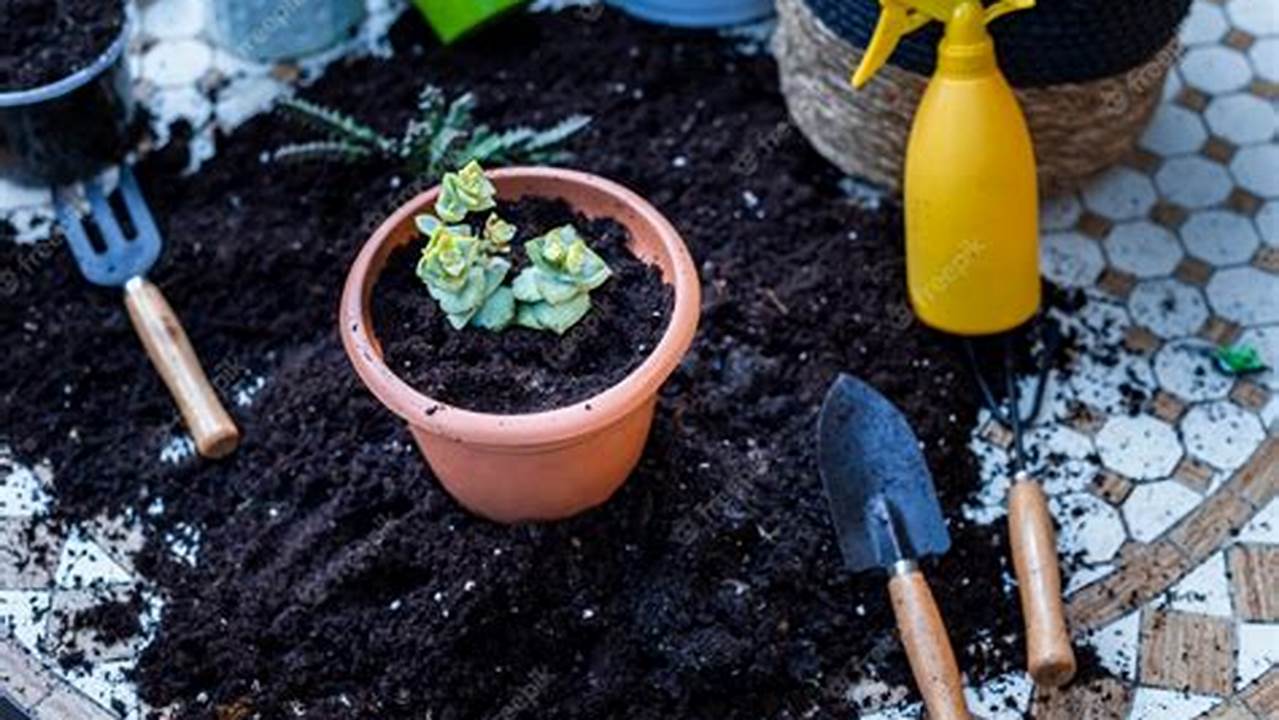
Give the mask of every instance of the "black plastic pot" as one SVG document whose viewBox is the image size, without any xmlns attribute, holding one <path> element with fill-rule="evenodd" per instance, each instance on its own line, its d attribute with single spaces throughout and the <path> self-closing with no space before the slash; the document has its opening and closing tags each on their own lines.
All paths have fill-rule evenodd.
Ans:
<svg viewBox="0 0 1279 720">
<path fill-rule="evenodd" d="M 996 41 L 1001 68 L 1013 86 L 1030 87 L 1089 81 L 1117 75 L 1145 63 L 1170 42 L 1189 10 L 1190 0 L 1040 0 L 1034 9 L 1010 14 L 991 24 L 991 32 Z M 804 0 L 811 10 L 830 30 L 857 48 L 867 47 L 881 9 L 878 0 Z M 935 66 L 937 45 L 943 30 L 938 22 L 903 38 L 889 62 L 918 74 L 931 75 Z"/>
<path fill-rule="evenodd" d="M 91 64 L 57 81 L 37 88 L 0 93 L 0 174 L 28 185 L 67 184 L 93 175 L 122 158 L 128 149 L 134 109 L 125 54 L 128 32 L 127 26 L 108 49 Z"/>
</svg>

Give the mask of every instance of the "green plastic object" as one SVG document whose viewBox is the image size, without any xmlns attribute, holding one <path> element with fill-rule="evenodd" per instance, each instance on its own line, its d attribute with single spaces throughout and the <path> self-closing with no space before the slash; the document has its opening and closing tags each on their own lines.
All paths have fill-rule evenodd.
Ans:
<svg viewBox="0 0 1279 720">
<path fill-rule="evenodd" d="M 1219 368 L 1223 372 L 1232 376 L 1239 376 L 1264 371 L 1268 368 L 1255 347 L 1245 344 L 1218 347 L 1215 352 L 1215 358 Z"/>
<path fill-rule="evenodd" d="M 450 44 L 485 23 L 504 13 L 524 4 L 527 0 L 413 0 L 416 6 L 444 44 Z"/>
</svg>

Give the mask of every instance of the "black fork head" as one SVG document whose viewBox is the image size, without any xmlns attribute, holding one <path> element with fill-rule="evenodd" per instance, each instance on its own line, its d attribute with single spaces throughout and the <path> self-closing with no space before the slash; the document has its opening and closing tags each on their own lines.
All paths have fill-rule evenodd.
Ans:
<svg viewBox="0 0 1279 720">
<path fill-rule="evenodd" d="M 131 169 L 127 166 L 121 166 L 117 191 L 120 195 L 128 224 L 132 229 L 131 235 L 126 233 L 100 182 L 95 179 L 84 182 L 85 197 L 89 205 L 91 219 L 80 217 L 68 187 L 59 187 L 52 191 L 58 222 L 67 238 L 69 246 L 84 277 L 94 284 L 105 286 L 122 286 L 131 278 L 145 275 L 158 258 L 161 250 L 160 234 Z M 95 248 L 84 222 L 91 222 L 96 226 L 103 248 Z"/>
</svg>

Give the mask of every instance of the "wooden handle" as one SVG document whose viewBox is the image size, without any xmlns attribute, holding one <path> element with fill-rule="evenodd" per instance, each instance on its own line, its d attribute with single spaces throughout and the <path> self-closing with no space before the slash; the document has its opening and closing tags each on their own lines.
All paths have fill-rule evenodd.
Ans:
<svg viewBox="0 0 1279 720">
<path fill-rule="evenodd" d="M 131 321 L 144 346 L 149 357 L 170 391 L 201 456 L 220 459 L 238 447 L 240 433 L 210 383 L 180 322 L 158 288 L 143 278 L 135 277 L 125 285 L 125 301 Z"/>
<path fill-rule="evenodd" d="M 965 702 L 960 674 L 944 624 L 926 579 L 916 568 L 894 575 L 889 582 L 889 591 L 898 626 L 917 686 L 922 697 L 930 720 L 970 720 L 971 716 Z"/>
<path fill-rule="evenodd" d="M 1039 685 L 1057 687 L 1069 682 L 1076 670 L 1076 662 L 1065 617 L 1055 536 L 1045 494 L 1040 485 L 1027 477 L 1021 476 L 1012 485 L 1009 501 L 1009 535 L 1026 631 L 1028 664 L 1029 673 Z"/>
</svg>

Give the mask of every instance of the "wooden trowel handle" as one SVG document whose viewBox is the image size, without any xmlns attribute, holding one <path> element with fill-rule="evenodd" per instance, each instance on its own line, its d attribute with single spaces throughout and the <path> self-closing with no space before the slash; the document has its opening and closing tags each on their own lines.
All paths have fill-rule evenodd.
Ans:
<svg viewBox="0 0 1279 720">
<path fill-rule="evenodd" d="M 922 697 L 930 720 L 970 720 L 971 716 L 965 703 L 961 678 L 946 629 L 926 579 L 917 568 L 908 567 L 902 571 L 894 573 L 889 583 L 889 591 L 898 626 L 917 686 Z"/>
<path fill-rule="evenodd" d="M 179 320 L 157 286 L 140 277 L 134 277 L 125 284 L 125 301 L 131 321 L 149 356 L 171 393 L 200 454 L 205 457 L 218 458 L 228 455 L 238 446 L 240 433 L 212 387 Z"/>
<path fill-rule="evenodd" d="M 1059 565 L 1054 531 L 1045 493 L 1038 483 L 1022 474 L 1013 482 L 1009 499 L 1009 536 L 1026 630 L 1028 666 L 1029 673 L 1040 686 L 1057 687 L 1069 681 L 1075 673 L 1076 663 L 1065 619 Z"/>
</svg>

